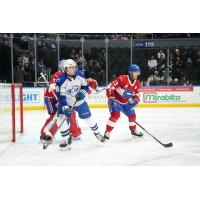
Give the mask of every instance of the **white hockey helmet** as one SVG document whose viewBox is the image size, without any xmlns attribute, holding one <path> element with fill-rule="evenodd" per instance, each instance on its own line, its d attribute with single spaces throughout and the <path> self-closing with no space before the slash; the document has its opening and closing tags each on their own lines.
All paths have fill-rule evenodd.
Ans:
<svg viewBox="0 0 200 200">
<path fill-rule="evenodd" d="M 71 59 L 66 59 L 68 60 L 64 60 L 63 63 L 63 67 L 66 68 L 72 67 L 77 65 L 75 61 Z"/>
</svg>

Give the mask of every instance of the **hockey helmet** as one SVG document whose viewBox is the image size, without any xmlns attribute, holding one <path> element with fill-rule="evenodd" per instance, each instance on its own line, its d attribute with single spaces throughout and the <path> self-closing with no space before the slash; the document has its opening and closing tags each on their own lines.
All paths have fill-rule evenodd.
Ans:
<svg viewBox="0 0 200 200">
<path fill-rule="evenodd" d="M 138 73 L 140 76 L 140 67 L 139 66 L 135 64 L 131 64 L 128 68 L 128 72 L 130 73 L 130 72 L 134 73 Z"/>
</svg>

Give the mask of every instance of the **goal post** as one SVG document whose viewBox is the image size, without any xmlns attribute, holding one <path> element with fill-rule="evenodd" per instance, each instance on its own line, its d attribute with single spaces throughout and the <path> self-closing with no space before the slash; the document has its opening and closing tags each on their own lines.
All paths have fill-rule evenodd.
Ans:
<svg viewBox="0 0 200 200">
<path fill-rule="evenodd" d="M 23 91 L 22 84 L 10 83 L 12 84 L 6 83 L 0 83 L 0 142 L 2 141 L 6 142 L 10 141 L 15 142 L 16 140 L 16 134 L 19 133 L 23 133 L 24 129 L 23 108 Z"/>
</svg>

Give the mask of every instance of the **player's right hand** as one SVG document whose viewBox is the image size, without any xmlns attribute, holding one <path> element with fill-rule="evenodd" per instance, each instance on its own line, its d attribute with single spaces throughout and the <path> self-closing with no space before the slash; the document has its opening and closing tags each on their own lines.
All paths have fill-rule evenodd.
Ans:
<svg viewBox="0 0 200 200">
<path fill-rule="evenodd" d="M 110 96 L 108 99 L 108 102 L 109 106 L 116 106 L 116 100 L 114 96 Z"/>
<path fill-rule="evenodd" d="M 67 117 L 71 117 L 72 113 L 69 107 L 67 106 L 63 106 L 62 109 L 64 113 Z"/>
<path fill-rule="evenodd" d="M 55 90 L 56 90 L 56 84 L 55 83 L 51 83 L 49 86 L 49 92 L 51 92 Z"/>
<path fill-rule="evenodd" d="M 85 93 L 84 95 L 85 91 L 86 90 L 80 90 L 76 95 L 76 100 L 79 101 L 84 99 L 85 97 Z"/>
</svg>

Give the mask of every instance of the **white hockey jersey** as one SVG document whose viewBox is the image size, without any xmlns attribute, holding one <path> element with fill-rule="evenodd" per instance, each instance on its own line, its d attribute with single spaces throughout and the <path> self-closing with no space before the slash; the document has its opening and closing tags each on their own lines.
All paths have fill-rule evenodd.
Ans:
<svg viewBox="0 0 200 200">
<path fill-rule="evenodd" d="M 85 91 L 89 90 L 88 84 L 85 79 L 83 75 L 80 71 L 77 71 L 75 75 L 74 75 L 72 79 L 68 78 L 67 74 L 66 73 L 62 75 L 57 79 L 56 84 L 56 93 L 58 97 L 60 102 L 63 106 L 68 105 L 73 107 L 76 100 L 76 97 L 77 93 L 81 90 L 86 94 L 87 92 Z M 84 101 L 85 100 L 80 100 L 74 105 L 77 106 L 81 105 Z"/>
</svg>

